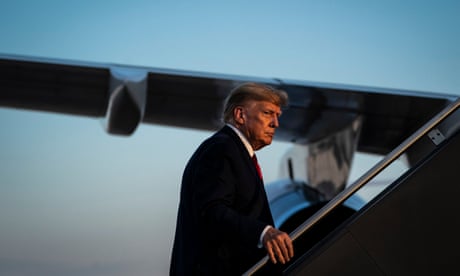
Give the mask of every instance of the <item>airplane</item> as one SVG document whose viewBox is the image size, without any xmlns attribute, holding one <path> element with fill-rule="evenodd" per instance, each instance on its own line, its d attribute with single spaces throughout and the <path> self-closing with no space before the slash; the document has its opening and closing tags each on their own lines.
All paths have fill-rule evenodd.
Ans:
<svg viewBox="0 0 460 276">
<path fill-rule="evenodd" d="M 386 156 L 435 116 L 457 101 L 458 96 L 445 94 L 303 81 L 218 74 L 111 64 L 105 64 L 10 55 L 0 55 L 0 107 L 51 112 L 95 118 L 104 118 L 104 127 L 106 132 L 113 135 L 131 136 L 141 123 L 161 125 L 202 130 L 217 130 L 220 126 L 221 103 L 233 87 L 245 82 L 261 82 L 287 91 L 290 100 L 288 108 L 284 112 L 274 139 L 293 144 L 280 161 L 281 172 L 279 180 L 266 184 L 266 189 L 276 226 L 283 230 L 296 235 L 301 225 L 322 211 L 326 212 L 331 203 L 346 191 L 353 160 L 357 152 Z M 347 195 L 322 224 L 318 223 L 308 239 L 299 237 L 295 252 L 300 252 L 298 260 L 304 260 L 308 251 L 346 221 L 355 216 L 370 203 L 357 195 Z M 403 153 L 409 167 L 414 167 L 425 157 L 426 143 L 420 143 Z M 454 135 L 457 127 L 454 123 L 449 123 L 449 137 Z M 285 268 L 292 271 L 296 268 Z"/>
</svg>

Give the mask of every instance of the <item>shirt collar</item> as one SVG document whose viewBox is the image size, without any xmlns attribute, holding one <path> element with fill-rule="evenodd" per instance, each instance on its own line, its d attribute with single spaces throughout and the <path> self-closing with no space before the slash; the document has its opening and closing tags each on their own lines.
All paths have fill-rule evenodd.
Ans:
<svg viewBox="0 0 460 276">
<path fill-rule="evenodd" d="M 234 126 L 230 124 L 225 124 L 228 126 L 235 132 L 243 143 L 247 150 L 250 156 L 252 157 L 254 154 L 255 153 L 252 147 L 247 139 L 241 132 L 241 131 Z"/>
</svg>

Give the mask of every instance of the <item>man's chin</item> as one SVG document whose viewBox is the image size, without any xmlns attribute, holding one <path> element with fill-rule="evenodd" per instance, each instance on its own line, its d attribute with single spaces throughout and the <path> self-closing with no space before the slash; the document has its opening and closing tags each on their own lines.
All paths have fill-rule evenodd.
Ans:
<svg viewBox="0 0 460 276">
<path fill-rule="evenodd" d="M 270 145 L 272 143 L 272 139 L 271 139 L 264 141 L 264 143 L 263 147 L 266 146 Z"/>
<path fill-rule="evenodd" d="M 254 149 L 254 150 L 258 150 L 262 148 L 271 144 L 272 143 L 272 139 L 268 139 L 266 140 L 260 140 L 260 145 L 255 148 Z"/>
</svg>

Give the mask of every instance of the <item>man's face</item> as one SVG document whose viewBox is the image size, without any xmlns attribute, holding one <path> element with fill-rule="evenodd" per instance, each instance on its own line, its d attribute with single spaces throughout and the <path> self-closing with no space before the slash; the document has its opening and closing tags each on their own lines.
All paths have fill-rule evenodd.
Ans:
<svg viewBox="0 0 460 276">
<path fill-rule="evenodd" d="M 240 109 L 237 113 L 239 128 L 244 134 L 255 151 L 267 145 L 271 144 L 276 128 L 280 125 L 278 120 L 281 113 L 281 109 L 278 105 L 265 101 L 250 101 L 240 108 Z"/>
</svg>

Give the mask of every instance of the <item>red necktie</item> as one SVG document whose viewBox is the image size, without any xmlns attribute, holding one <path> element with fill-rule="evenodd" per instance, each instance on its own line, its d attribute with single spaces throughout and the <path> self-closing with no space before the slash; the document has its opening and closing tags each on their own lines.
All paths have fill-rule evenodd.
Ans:
<svg viewBox="0 0 460 276">
<path fill-rule="evenodd" d="M 259 176 L 262 181 L 263 179 L 262 172 L 260 167 L 258 163 L 256 155 L 254 154 L 252 157 L 252 159 L 253 161 Z"/>
</svg>

